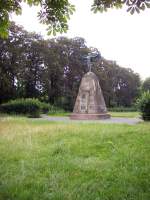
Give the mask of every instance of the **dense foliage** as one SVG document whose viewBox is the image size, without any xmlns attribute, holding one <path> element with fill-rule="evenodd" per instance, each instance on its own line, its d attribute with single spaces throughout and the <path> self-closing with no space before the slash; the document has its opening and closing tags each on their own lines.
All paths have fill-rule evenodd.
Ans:
<svg viewBox="0 0 150 200">
<path fill-rule="evenodd" d="M 62 37 L 55 39 L 45 40 L 39 35 L 32 33 L 30 33 L 12 23 L 10 31 L 10 36 L 6 39 L 0 39 L 0 103 L 6 102 L 13 98 L 13 99 L 22 98 L 37 98 L 43 102 L 48 102 L 62 108 L 68 110 L 72 110 L 82 76 L 87 72 L 87 65 L 83 58 L 92 49 L 87 47 L 84 38 L 76 38 L 70 39 Z M 125 68 L 118 66 L 115 62 L 109 61 L 103 58 L 101 60 L 96 62 L 92 67 L 93 72 L 95 72 L 99 79 L 107 106 L 131 106 L 139 93 L 140 81 L 139 75 L 135 73 L 130 69 Z"/>
<path fill-rule="evenodd" d="M 18 99 L 16 100 L 12 100 L 6 103 L 1 105 L 0 107 L 0 111 L 3 113 L 12 114 L 21 114 L 28 115 L 30 117 L 38 117 L 40 116 L 41 108 L 45 108 L 43 107 L 45 106 L 41 107 L 41 102 L 39 100 L 35 99 Z"/>
<path fill-rule="evenodd" d="M 94 12 L 98 12 L 99 11 L 101 12 L 106 11 L 110 8 L 122 8 L 122 6 L 126 5 L 127 9 L 127 11 L 131 13 L 132 14 L 134 14 L 134 12 L 141 13 L 139 12 L 146 9 L 144 8 L 150 8 L 150 4 L 149 0 L 94 0 L 94 2 L 92 6 L 92 10 L 94 10 Z"/>
<path fill-rule="evenodd" d="M 68 21 L 70 17 L 70 16 L 75 10 L 75 6 L 70 3 L 69 0 L 43 0 L 6 0 L 0 0 L 0 35 L 1 37 L 5 37 L 8 35 L 9 19 L 11 13 L 21 14 L 22 10 L 21 3 L 25 2 L 29 5 L 40 6 L 40 10 L 38 14 L 39 21 L 44 24 L 48 25 L 48 34 L 49 34 L 53 33 L 55 36 L 56 32 L 58 32 L 63 33 L 61 32 L 66 32 L 68 29 Z M 132 15 L 135 11 L 139 13 L 141 10 L 145 10 L 145 8 L 149 8 L 150 6 L 149 0 L 94 0 L 91 10 L 95 13 L 99 11 L 101 12 L 105 11 L 109 8 L 120 8 L 124 5 L 126 5 L 128 9 L 127 8 L 128 13 L 129 11 Z"/>
<path fill-rule="evenodd" d="M 40 114 L 45 114 L 49 113 L 50 114 L 63 113 L 64 111 L 63 109 L 47 103 L 39 101 L 38 99 L 30 98 L 25 98 L 27 99 L 22 98 L 22 99 L 11 100 L 8 102 L 0 105 L 0 112 L 2 113 L 13 114 L 26 115 L 30 117 L 40 117 Z"/>
<path fill-rule="evenodd" d="M 142 85 L 142 90 L 145 91 L 150 91 L 150 77 L 149 77 L 147 78 L 146 78 Z"/>
<path fill-rule="evenodd" d="M 75 9 L 74 5 L 70 4 L 71 3 L 67 0 L 61 0 L 56 1 L 56 0 L 51 1 L 47 0 L 6 0 L 0 0 L 0 36 L 5 38 L 8 34 L 9 20 L 10 13 L 12 13 L 21 14 L 22 10 L 21 3 L 24 2 L 31 6 L 40 6 L 41 8 L 38 14 L 39 21 L 44 24 L 48 25 L 48 32 L 50 35 L 51 31 L 54 35 L 55 33 L 56 32 L 61 32 L 59 33 L 65 32 L 69 29 L 68 28 L 67 22 L 71 15 Z"/>
<path fill-rule="evenodd" d="M 144 92 L 141 96 L 137 101 L 137 104 L 141 113 L 142 117 L 144 120 L 149 120 L 150 122 L 150 91 L 146 91 L 148 92 Z"/>
</svg>

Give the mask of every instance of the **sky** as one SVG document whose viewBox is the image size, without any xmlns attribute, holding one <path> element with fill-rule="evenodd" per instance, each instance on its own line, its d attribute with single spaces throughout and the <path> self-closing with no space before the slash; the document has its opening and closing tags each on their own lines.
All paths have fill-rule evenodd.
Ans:
<svg viewBox="0 0 150 200">
<path fill-rule="evenodd" d="M 92 0 L 70 0 L 76 7 L 76 11 L 71 17 L 69 24 L 69 30 L 67 33 L 62 35 L 70 38 L 75 37 L 82 37 L 86 40 L 87 46 L 91 47 L 90 46 L 98 48 L 104 58 L 115 61 L 122 67 L 132 68 L 134 72 L 139 73 L 143 81 L 146 77 L 150 77 L 150 38 L 149 40 L 150 32 L 150 27 L 149 23 L 150 17 L 150 8 L 139 14 L 130 15 L 125 8 L 120 10 L 112 9 L 107 12 L 94 14 L 90 9 L 91 9 Z M 46 26 L 40 24 L 37 17 L 38 7 L 30 7 L 24 3 L 22 5 L 22 15 L 18 16 L 12 15 L 11 18 L 13 20 L 18 24 L 23 26 L 27 31 L 33 31 L 39 33 L 45 37 L 43 38 L 51 38 L 54 36 L 47 36 Z M 59 33 L 57 36 L 61 36 Z"/>
</svg>

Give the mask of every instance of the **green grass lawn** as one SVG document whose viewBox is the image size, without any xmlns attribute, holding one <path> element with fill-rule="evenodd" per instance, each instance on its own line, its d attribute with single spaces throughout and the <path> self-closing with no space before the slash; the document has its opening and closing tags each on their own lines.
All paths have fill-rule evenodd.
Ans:
<svg viewBox="0 0 150 200">
<path fill-rule="evenodd" d="M 140 117 L 140 116 L 139 112 L 108 112 L 110 113 L 112 117 L 119 117 L 132 118 L 136 118 Z"/>
<path fill-rule="evenodd" d="M 110 113 L 112 117 L 121 117 L 132 118 L 136 118 L 140 117 L 140 114 L 137 112 L 108 112 Z M 60 113 L 54 113 L 52 114 L 50 113 L 47 115 L 52 116 L 64 116 L 65 117 L 70 115 L 72 113 L 66 112 L 62 112 Z"/>
<path fill-rule="evenodd" d="M 143 123 L 136 125 L 130 125 L 86 123 L 74 123 L 52 122 L 38 120 L 34 120 L 21 117 L 0 117 L 0 200 L 150 200 L 150 123 Z"/>
<path fill-rule="evenodd" d="M 56 116 L 61 117 L 59 116 L 63 117 L 67 117 L 72 113 L 70 112 L 58 112 L 54 113 L 48 113 L 49 116 L 55 116 L 58 117 Z"/>
</svg>

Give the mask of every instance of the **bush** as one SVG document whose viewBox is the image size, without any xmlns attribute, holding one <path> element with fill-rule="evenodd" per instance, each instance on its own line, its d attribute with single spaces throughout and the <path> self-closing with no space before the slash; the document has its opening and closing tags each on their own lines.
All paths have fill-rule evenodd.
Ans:
<svg viewBox="0 0 150 200">
<path fill-rule="evenodd" d="M 137 108 L 135 107 L 125 107 L 119 106 L 121 107 L 116 107 L 108 108 L 108 111 L 117 112 L 133 112 L 137 111 Z"/>
<path fill-rule="evenodd" d="M 149 77 L 143 82 L 142 86 L 142 90 L 146 92 L 146 91 L 150 91 L 150 77 Z"/>
<path fill-rule="evenodd" d="M 143 119 L 146 120 L 150 120 L 150 91 L 146 91 L 148 92 L 144 92 L 141 97 L 137 100 L 137 105 L 141 113 Z"/>
<path fill-rule="evenodd" d="M 63 110 L 63 109 L 53 105 L 50 106 L 49 114 L 62 113 L 66 112 Z"/>
<path fill-rule="evenodd" d="M 46 114 L 47 113 L 50 111 L 51 107 L 49 104 L 42 102 L 40 102 L 40 105 L 42 113 Z"/>
<path fill-rule="evenodd" d="M 28 115 L 26 116 L 30 117 L 40 117 L 40 113 L 45 113 L 43 114 L 50 113 L 48 114 L 63 113 L 64 111 L 64 110 L 55 106 L 51 105 L 47 103 L 41 102 L 37 99 L 34 99 L 28 98 L 26 99 L 20 99 L 12 100 L 7 103 L 0 105 L 0 112 L 10 114 Z"/>
<path fill-rule="evenodd" d="M 51 114 L 60 113 L 64 113 L 65 111 L 63 109 L 53 105 L 41 102 L 40 103 L 42 113 L 46 113 L 44 114 L 48 113 Z"/>
<path fill-rule="evenodd" d="M 30 98 L 28 99 L 22 99 L 12 100 L 7 103 L 1 105 L 0 107 L 0 111 L 4 113 L 11 114 L 21 114 L 26 115 L 30 117 L 38 117 L 40 116 L 41 108 L 41 102 L 39 100 L 35 99 L 30 99 Z"/>
</svg>

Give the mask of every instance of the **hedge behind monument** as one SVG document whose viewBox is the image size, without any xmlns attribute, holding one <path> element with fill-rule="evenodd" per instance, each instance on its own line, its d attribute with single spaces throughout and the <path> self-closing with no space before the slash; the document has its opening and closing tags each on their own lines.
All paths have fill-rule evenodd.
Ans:
<svg viewBox="0 0 150 200">
<path fill-rule="evenodd" d="M 45 107 L 45 104 L 40 102 L 39 100 L 35 99 L 27 98 L 29 99 L 22 99 L 12 100 L 7 103 L 3 104 L 0 106 L 0 110 L 2 113 L 13 114 L 20 114 L 27 115 L 29 117 L 39 117 L 42 110 L 46 109 L 46 110 L 49 108 Z"/>
</svg>

